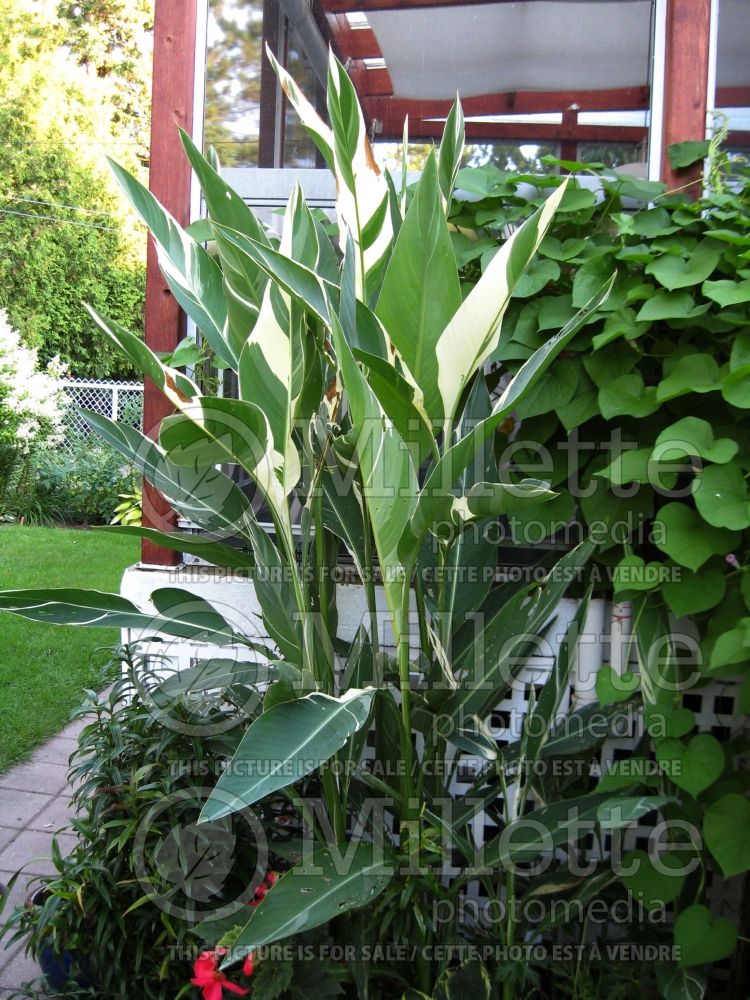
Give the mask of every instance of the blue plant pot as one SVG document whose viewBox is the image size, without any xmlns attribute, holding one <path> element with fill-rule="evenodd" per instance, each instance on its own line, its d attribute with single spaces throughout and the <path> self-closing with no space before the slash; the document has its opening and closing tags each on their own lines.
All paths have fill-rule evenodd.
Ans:
<svg viewBox="0 0 750 1000">
<path fill-rule="evenodd" d="M 88 974 L 88 961 L 86 957 L 77 952 L 65 952 L 59 956 L 53 949 L 48 945 L 37 955 L 37 960 L 48 985 L 55 990 L 62 990 L 73 982 L 82 988 L 88 988 L 91 984 Z M 73 974 L 74 968 L 78 974 Z"/>
</svg>

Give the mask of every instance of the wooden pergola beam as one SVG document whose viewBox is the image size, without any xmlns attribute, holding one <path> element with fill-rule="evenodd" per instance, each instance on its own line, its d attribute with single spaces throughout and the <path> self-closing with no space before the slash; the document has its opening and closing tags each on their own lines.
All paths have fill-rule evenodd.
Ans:
<svg viewBox="0 0 750 1000">
<path fill-rule="evenodd" d="M 711 0 L 668 0 L 667 10 L 661 178 L 671 189 L 698 180 L 702 177 L 702 162 L 685 169 L 676 171 L 670 166 L 667 150 L 671 144 L 689 140 L 701 140 L 705 139 L 708 98 L 709 42 L 711 7 Z M 696 183 L 696 196 L 700 193 Z"/>
<path fill-rule="evenodd" d="M 465 0 L 358 0 L 352 3 L 347 0 L 323 0 L 326 11 L 330 13 L 346 13 L 391 10 L 438 7 L 469 6 L 508 2 L 514 2 L 514 0 L 469 0 L 468 4 Z"/>
<path fill-rule="evenodd" d="M 516 114 L 575 111 L 644 110 L 649 107 L 649 90 L 646 86 L 600 90 L 543 92 L 523 91 L 488 94 L 462 98 L 462 106 L 466 117 L 490 114 Z M 366 93 L 360 96 L 367 113 L 376 118 L 404 117 L 408 114 L 410 119 L 446 117 L 453 103 L 453 99 L 428 100 L 420 99 L 388 98 Z"/>
<path fill-rule="evenodd" d="M 618 142 L 638 143 L 646 139 L 648 131 L 646 127 L 628 126 L 608 126 L 569 124 L 564 121 L 560 124 L 511 123 L 486 123 L 466 122 L 466 139 L 495 140 L 533 141 Z M 443 129 L 442 121 L 409 120 L 409 138 L 439 138 Z M 375 130 L 377 139 L 401 140 L 403 125 L 403 121 L 378 123 Z"/>
<path fill-rule="evenodd" d="M 191 134 L 193 121 L 194 80 L 197 16 L 197 0 L 156 0 L 154 25 L 149 188 L 154 195 L 182 225 L 190 222 L 191 171 L 180 142 L 178 125 Z M 184 316 L 161 273 L 152 239 L 148 238 L 145 313 L 145 341 L 153 351 L 172 351 L 184 334 Z M 165 531 L 174 530 L 176 515 L 161 495 L 148 484 L 144 482 L 143 525 Z M 173 410 L 165 397 L 150 380 L 146 378 L 144 389 L 144 432 L 153 438 L 157 437 L 161 420 Z M 143 540 L 141 557 L 144 564 L 173 565 L 179 562 L 179 554 L 162 548 L 147 540 Z"/>
</svg>

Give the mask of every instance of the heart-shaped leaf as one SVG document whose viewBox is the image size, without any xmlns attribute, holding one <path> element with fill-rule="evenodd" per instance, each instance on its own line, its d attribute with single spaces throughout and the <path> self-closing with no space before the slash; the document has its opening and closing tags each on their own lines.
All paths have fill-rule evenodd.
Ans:
<svg viewBox="0 0 750 1000">
<path fill-rule="evenodd" d="M 720 866 L 724 876 L 728 878 L 750 869 L 750 837 L 747 833 L 750 829 L 750 803 L 743 795 L 732 793 L 720 798 L 706 810 L 703 826 L 704 837 L 709 850 Z"/>
<path fill-rule="evenodd" d="M 716 302 L 721 306 L 725 307 L 750 301 L 750 278 L 739 282 L 728 280 L 705 281 L 702 288 L 704 296 Z"/>
<path fill-rule="evenodd" d="M 676 919 L 674 929 L 675 943 L 680 949 L 680 965 L 691 966 L 717 962 L 731 954 L 737 940 L 737 928 L 726 918 L 714 917 L 706 906 L 695 904 L 682 911 Z"/>
<path fill-rule="evenodd" d="M 673 901 L 678 897 L 684 883 L 688 860 L 684 855 L 665 853 L 652 860 L 645 851 L 637 850 L 625 855 L 622 863 L 623 867 L 622 882 L 636 900 L 649 910 L 660 908 Z"/>
<path fill-rule="evenodd" d="M 653 533 L 655 544 L 678 564 L 694 571 L 698 570 L 713 554 L 726 554 L 734 547 L 739 537 L 738 533 L 707 525 L 695 510 L 683 503 L 672 502 L 660 509 L 653 526 Z"/>
<path fill-rule="evenodd" d="M 663 584 L 662 593 L 667 604 L 676 617 L 697 614 L 716 606 L 722 599 L 726 591 L 726 576 L 717 568 L 705 568 L 696 573 L 683 568 L 674 567 L 679 576 Z"/>
<path fill-rule="evenodd" d="M 748 635 L 747 624 L 750 619 L 741 619 L 738 625 L 719 634 L 715 640 L 711 649 L 709 660 L 709 667 L 711 671 L 725 667 L 743 663 L 750 659 L 750 649 L 748 645 Z"/>
<path fill-rule="evenodd" d="M 651 456 L 653 460 L 673 460 L 686 456 L 699 456 L 708 461 L 718 464 L 726 463 L 735 456 L 739 448 L 738 443 L 730 438 L 715 439 L 712 427 L 706 420 L 693 416 L 688 416 L 665 428 L 658 436 Z"/>
<path fill-rule="evenodd" d="M 705 520 L 714 527 L 742 530 L 750 525 L 750 518 L 747 489 L 742 469 L 733 463 L 722 465 L 711 465 L 702 470 L 693 481 L 693 493 L 696 507 Z"/>
<path fill-rule="evenodd" d="M 615 594 L 619 594 L 625 591 L 647 591 L 652 590 L 659 586 L 663 579 L 665 567 L 660 563 L 651 562 L 647 564 L 640 556 L 631 555 L 623 558 L 615 568 L 613 579 L 613 586 Z"/>
<path fill-rule="evenodd" d="M 661 402 L 692 392 L 703 393 L 720 389 L 722 382 L 718 364 L 711 354 L 690 354 L 679 359 L 656 389 L 656 397 Z M 662 293 L 676 295 L 682 293 Z"/>
<path fill-rule="evenodd" d="M 610 666 L 602 666 L 597 673 L 596 680 L 596 693 L 599 702 L 603 707 L 628 700 L 639 686 L 639 676 L 627 671 L 620 675 Z"/>
<path fill-rule="evenodd" d="M 716 738 L 706 733 L 700 733 L 693 737 L 687 746 L 678 739 L 668 738 L 656 743 L 656 756 L 657 760 L 673 783 L 679 788 L 695 797 L 715 782 L 721 775 L 724 769 L 725 759 L 723 748 Z"/>
<path fill-rule="evenodd" d="M 694 713 L 687 708 L 663 705 L 648 705 L 645 710 L 644 716 L 647 731 L 653 738 L 660 739 L 667 737 L 672 737 L 678 739 L 691 731 L 696 726 L 696 718 Z"/>
<path fill-rule="evenodd" d="M 684 288 L 702 283 L 713 272 L 721 256 L 722 251 L 715 241 L 705 239 L 686 258 L 670 253 L 662 254 L 646 266 L 646 273 L 653 275 L 659 283 L 669 290 Z"/>
<path fill-rule="evenodd" d="M 618 377 L 600 389 L 598 399 L 601 412 L 605 419 L 609 420 L 620 416 L 627 415 L 637 417 L 645 417 L 656 411 L 659 405 L 654 387 L 645 387 L 640 374 L 628 374 Z"/>
</svg>

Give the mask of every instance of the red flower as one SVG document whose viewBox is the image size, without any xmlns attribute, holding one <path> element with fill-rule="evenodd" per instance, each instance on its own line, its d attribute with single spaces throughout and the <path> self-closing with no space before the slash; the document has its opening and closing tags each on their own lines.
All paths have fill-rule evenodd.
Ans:
<svg viewBox="0 0 750 1000">
<path fill-rule="evenodd" d="M 268 871 L 265 876 L 263 881 L 259 887 L 255 891 L 253 900 L 249 901 L 248 906 L 255 907 L 261 903 L 270 889 L 275 885 L 279 877 L 278 873 L 274 871 Z"/>
<path fill-rule="evenodd" d="M 249 994 L 249 989 L 238 985 L 229 981 L 224 973 L 220 972 L 217 967 L 216 952 L 208 951 L 202 953 L 194 963 L 194 977 L 189 981 L 194 985 L 202 989 L 203 1000 L 222 1000 L 223 990 L 242 996 Z"/>
<path fill-rule="evenodd" d="M 252 954 L 248 954 L 245 959 L 243 965 L 243 975 L 249 978 L 253 975 L 254 969 L 252 958 Z"/>
</svg>

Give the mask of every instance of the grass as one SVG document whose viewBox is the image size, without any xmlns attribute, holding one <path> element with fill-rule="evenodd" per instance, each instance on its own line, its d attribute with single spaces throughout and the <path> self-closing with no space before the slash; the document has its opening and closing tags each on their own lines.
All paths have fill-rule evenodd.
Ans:
<svg viewBox="0 0 750 1000">
<path fill-rule="evenodd" d="M 84 688 L 95 687 L 112 648 L 120 640 L 117 629 L 88 629 L 35 623 L 4 612 L 0 617 L 0 773 L 29 755 L 34 748 L 65 725 L 72 709 L 80 703 Z M 11 525 L 1 525 L 0 530 L 0 589 L 59 587 L 82 587 L 117 592 L 124 568 L 139 559 L 139 540 L 101 532 Z"/>
</svg>

